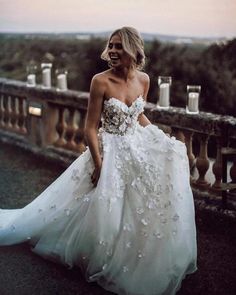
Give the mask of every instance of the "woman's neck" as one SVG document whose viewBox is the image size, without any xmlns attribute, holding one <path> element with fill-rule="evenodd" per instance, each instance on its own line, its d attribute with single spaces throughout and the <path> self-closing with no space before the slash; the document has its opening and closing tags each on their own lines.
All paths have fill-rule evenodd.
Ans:
<svg viewBox="0 0 236 295">
<path fill-rule="evenodd" d="M 135 75 L 136 71 L 137 70 L 133 68 L 129 68 L 125 67 L 123 68 L 112 68 L 111 70 L 114 75 L 123 80 L 126 82 L 129 80 L 133 79 Z"/>
</svg>

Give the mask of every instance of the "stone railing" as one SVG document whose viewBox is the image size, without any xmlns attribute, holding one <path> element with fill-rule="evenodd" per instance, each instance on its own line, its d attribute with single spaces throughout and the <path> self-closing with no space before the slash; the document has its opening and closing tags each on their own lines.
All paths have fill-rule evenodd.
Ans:
<svg viewBox="0 0 236 295">
<path fill-rule="evenodd" d="M 0 137 L 12 136 L 18 142 L 23 142 L 29 146 L 37 148 L 44 152 L 49 149 L 56 151 L 59 154 L 67 151 L 71 151 L 74 157 L 83 151 L 85 147 L 83 130 L 87 107 L 88 93 L 74 91 L 58 92 L 55 88 L 47 89 L 43 89 L 39 86 L 33 88 L 29 88 L 22 82 L 4 79 L 0 79 Z M 221 154 L 221 148 L 232 143 L 235 147 L 236 137 L 236 118 L 228 116 L 222 116 L 209 113 L 201 112 L 197 115 L 187 115 L 184 109 L 171 107 L 167 110 L 158 110 L 154 104 L 148 103 L 145 108 L 145 113 L 152 122 L 162 128 L 167 132 L 186 143 L 190 166 L 190 170 L 194 172 L 191 177 L 191 183 L 193 188 L 213 195 L 220 196 L 221 192 L 222 167 Z M 236 183 L 236 162 L 232 162 L 229 170 L 231 179 Z M 209 160 L 208 151 L 209 146 L 211 149 L 211 161 Z M 209 164 L 213 161 L 213 165 Z M 207 177 L 208 173 L 211 177 Z"/>
<path fill-rule="evenodd" d="M 83 130 L 87 107 L 88 97 L 88 93 L 74 91 L 58 92 L 55 88 L 47 89 L 43 89 L 39 86 L 31 88 L 28 87 L 22 82 L 4 79 L 0 79 L 0 129 L 11 134 L 17 135 L 17 140 L 43 148 L 50 146 L 60 150 L 64 150 L 73 151 L 80 154 L 85 148 Z"/>
</svg>

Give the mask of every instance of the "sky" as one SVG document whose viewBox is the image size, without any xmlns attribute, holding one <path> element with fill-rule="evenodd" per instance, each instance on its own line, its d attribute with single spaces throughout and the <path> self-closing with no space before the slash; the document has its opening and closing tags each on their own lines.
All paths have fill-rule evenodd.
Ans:
<svg viewBox="0 0 236 295">
<path fill-rule="evenodd" d="M 0 0 L 0 32 L 94 32 L 111 31 L 123 26 L 133 26 L 143 33 L 154 33 L 183 36 L 202 37 L 224 37 L 231 38 L 236 37 L 236 0 L 147 0 L 38 0 Z"/>
</svg>

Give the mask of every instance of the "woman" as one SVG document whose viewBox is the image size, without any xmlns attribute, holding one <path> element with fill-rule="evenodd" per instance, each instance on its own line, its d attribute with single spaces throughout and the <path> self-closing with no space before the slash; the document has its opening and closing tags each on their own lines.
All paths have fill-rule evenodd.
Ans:
<svg viewBox="0 0 236 295">
<path fill-rule="evenodd" d="M 178 290 L 185 275 L 196 271 L 196 236 L 193 199 L 189 183 L 189 168 L 185 145 L 181 142 L 167 136 L 147 119 L 143 113 L 146 98 L 149 86 L 149 77 L 140 70 L 144 64 L 143 42 L 138 32 L 131 27 L 123 27 L 112 34 L 101 57 L 109 62 L 110 69 L 94 76 L 91 85 L 87 119 L 85 129 L 89 149 L 84 153 L 52 184 L 37 198 L 25 208 L 17 210 L 0 210 L 0 245 L 6 245 L 28 241 L 34 246 L 33 251 L 48 259 L 62 263 L 70 267 L 75 265 L 81 267 L 88 281 L 95 281 L 105 288 L 118 294 L 142 295 L 173 294 Z M 97 131 L 101 119 L 102 127 Z"/>
</svg>

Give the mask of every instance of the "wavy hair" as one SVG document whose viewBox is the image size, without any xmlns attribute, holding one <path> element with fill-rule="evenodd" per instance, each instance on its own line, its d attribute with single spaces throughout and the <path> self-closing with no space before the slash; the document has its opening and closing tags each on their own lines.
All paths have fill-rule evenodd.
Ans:
<svg viewBox="0 0 236 295">
<path fill-rule="evenodd" d="M 107 43 L 105 48 L 101 55 L 101 58 L 109 63 L 110 59 L 108 53 L 110 40 L 114 35 L 118 35 L 120 37 L 122 44 L 123 49 L 131 58 L 132 62 L 132 66 L 138 69 L 142 69 L 144 67 L 145 63 L 144 43 L 142 38 L 138 31 L 135 28 L 131 27 L 122 27 L 122 28 L 115 30 L 110 36 Z"/>
</svg>

